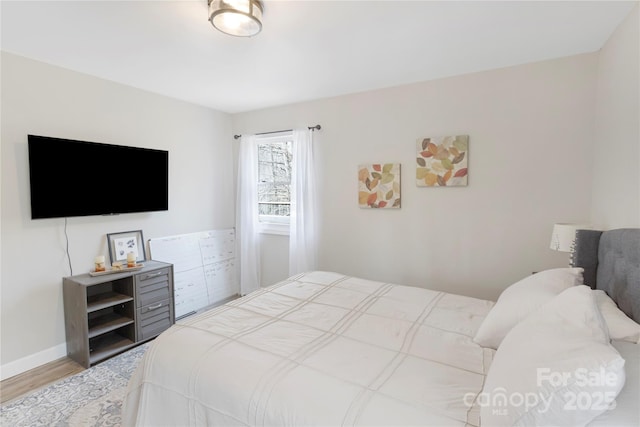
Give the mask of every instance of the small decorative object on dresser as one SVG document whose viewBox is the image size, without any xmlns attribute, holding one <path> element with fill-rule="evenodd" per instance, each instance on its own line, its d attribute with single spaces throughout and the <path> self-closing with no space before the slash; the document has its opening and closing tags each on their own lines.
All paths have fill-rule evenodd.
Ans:
<svg viewBox="0 0 640 427">
<path fill-rule="evenodd" d="M 173 280 L 173 264 L 156 261 L 148 261 L 136 271 L 113 272 L 95 277 L 90 273 L 63 278 L 63 293 L 67 352 L 69 357 L 87 368 L 95 364 L 155 337 L 175 323 Z"/>
<path fill-rule="evenodd" d="M 128 261 L 128 254 L 132 252 L 135 254 L 135 262 L 142 262 L 146 260 L 146 256 L 145 247 L 142 230 L 113 233 L 107 234 L 107 240 L 111 262 Z"/>
<path fill-rule="evenodd" d="M 104 255 L 98 255 L 100 256 L 96 256 L 94 261 L 95 265 L 95 271 L 98 272 L 105 271 L 105 259 Z"/>
<path fill-rule="evenodd" d="M 131 268 L 136 266 L 136 253 L 132 251 L 131 251 L 127 253 L 127 267 Z"/>
</svg>

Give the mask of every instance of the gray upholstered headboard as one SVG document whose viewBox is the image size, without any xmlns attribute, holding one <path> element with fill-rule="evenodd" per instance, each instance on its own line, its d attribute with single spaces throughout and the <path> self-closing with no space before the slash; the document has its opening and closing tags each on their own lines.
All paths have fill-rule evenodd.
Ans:
<svg viewBox="0 0 640 427">
<path fill-rule="evenodd" d="M 572 262 L 574 266 L 584 268 L 584 283 L 595 289 L 603 289 L 618 304 L 619 308 L 635 321 L 640 323 L 640 229 L 617 229 L 608 231 L 578 230 L 576 234 L 576 242 Z"/>
</svg>

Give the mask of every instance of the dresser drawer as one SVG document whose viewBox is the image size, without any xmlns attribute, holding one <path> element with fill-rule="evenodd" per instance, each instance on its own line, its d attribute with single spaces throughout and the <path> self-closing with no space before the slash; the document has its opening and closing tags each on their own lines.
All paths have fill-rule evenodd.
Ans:
<svg viewBox="0 0 640 427">
<path fill-rule="evenodd" d="M 164 268 L 137 275 L 135 279 L 136 281 L 137 306 L 142 307 L 170 298 L 172 290 L 170 284 L 170 268 Z"/>
<path fill-rule="evenodd" d="M 171 299 L 167 299 L 138 309 L 137 325 L 138 333 L 138 340 L 142 340 L 153 337 L 170 327 L 173 323 L 173 308 Z"/>
</svg>

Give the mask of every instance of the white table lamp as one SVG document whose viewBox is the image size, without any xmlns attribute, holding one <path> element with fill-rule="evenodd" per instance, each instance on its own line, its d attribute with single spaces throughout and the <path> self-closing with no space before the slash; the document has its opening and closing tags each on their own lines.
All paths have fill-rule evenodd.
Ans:
<svg viewBox="0 0 640 427">
<path fill-rule="evenodd" d="M 556 223 L 553 228 L 550 245 L 550 249 L 563 252 L 573 252 L 576 238 L 576 230 L 581 229 L 592 229 L 592 226 L 585 224 Z"/>
</svg>

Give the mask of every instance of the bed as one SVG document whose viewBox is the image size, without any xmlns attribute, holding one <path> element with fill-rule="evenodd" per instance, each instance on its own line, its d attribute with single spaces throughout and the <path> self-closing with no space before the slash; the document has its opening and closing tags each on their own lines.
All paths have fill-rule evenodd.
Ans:
<svg viewBox="0 0 640 427">
<path fill-rule="evenodd" d="M 319 426 L 358 425 L 486 426 L 493 425 L 639 425 L 638 398 L 637 376 L 640 305 L 640 229 L 624 229 L 601 232 L 578 233 L 574 267 L 547 270 L 522 279 L 503 292 L 497 302 L 348 276 L 334 272 L 315 271 L 301 274 L 176 324 L 155 339 L 131 379 L 123 406 L 123 425 Z M 615 298 L 625 299 L 617 308 Z"/>
</svg>

